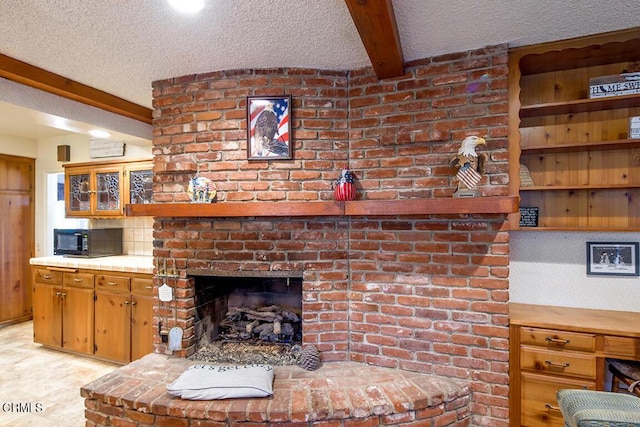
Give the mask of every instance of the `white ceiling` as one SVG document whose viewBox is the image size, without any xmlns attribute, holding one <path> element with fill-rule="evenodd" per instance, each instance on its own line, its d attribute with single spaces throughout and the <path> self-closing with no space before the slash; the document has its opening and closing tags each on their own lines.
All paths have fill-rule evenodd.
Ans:
<svg viewBox="0 0 640 427">
<path fill-rule="evenodd" d="M 0 0 L 0 53 L 28 63 L 147 107 L 152 107 L 152 81 L 171 77 L 236 68 L 305 67 L 324 69 L 349 69 L 371 65 L 343 0 L 206 0 L 205 10 L 196 15 L 186 15 L 173 11 L 164 0 Z M 405 61 L 504 43 L 519 46 L 640 26 L 640 8 L 635 0 L 392 0 Z M 19 120 L 0 120 L 0 131 L 12 126 L 12 132 L 17 132 Z M 8 106 L 0 105 L 0 117 Z"/>
</svg>

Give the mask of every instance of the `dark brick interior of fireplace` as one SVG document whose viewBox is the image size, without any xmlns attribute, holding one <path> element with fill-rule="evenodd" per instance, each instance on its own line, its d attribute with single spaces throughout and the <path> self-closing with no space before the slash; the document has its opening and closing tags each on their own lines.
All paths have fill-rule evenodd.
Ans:
<svg viewBox="0 0 640 427">
<path fill-rule="evenodd" d="M 194 276 L 195 282 L 195 329 L 197 348 L 221 339 L 220 323 L 226 316 L 230 307 L 238 306 L 251 308 L 275 305 L 296 313 L 302 318 L 302 278 L 292 277 L 230 277 L 208 276 Z M 302 332 L 301 325 L 297 325 L 293 338 L 282 337 L 281 343 L 292 344 L 298 344 L 302 342 Z M 248 344 L 256 340 L 248 340 Z"/>
</svg>

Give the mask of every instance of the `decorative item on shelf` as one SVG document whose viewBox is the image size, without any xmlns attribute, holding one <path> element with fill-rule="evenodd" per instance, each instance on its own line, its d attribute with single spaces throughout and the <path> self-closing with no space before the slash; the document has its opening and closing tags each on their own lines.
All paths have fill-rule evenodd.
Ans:
<svg viewBox="0 0 640 427">
<path fill-rule="evenodd" d="M 520 187 L 530 187 L 534 186 L 534 182 L 533 181 L 529 170 L 527 166 L 523 164 L 520 164 Z"/>
<path fill-rule="evenodd" d="M 604 76 L 592 78 L 589 81 L 589 99 L 609 97 L 640 94 L 640 72 L 633 72 L 614 75 Z"/>
<path fill-rule="evenodd" d="M 520 214 L 519 227 L 538 227 L 539 211 L 539 207 L 524 207 L 520 206 L 519 209 Z"/>
<path fill-rule="evenodd" d="M 640 116 L 636 116 L 634 117 L 630 117 L 629 122 L 629 139 L 640 139 Z"/>
<path fill-rule="evenodd" d="M 188 188 L 187 192 L 189 196 L 191 201 L 195 203 L 211 203 L 216 196 L 217 192 L 215 184 L 211 180 L 207 178 L 196 175 L 196 177 L 190 179 Z"/>
<path fill-rule="evenodd" d="M 479 145 L 486 145 L 485 139 L 477 136 L 468 136 L 462 141 L 461 146 L 456 155 L 450 162 L 450 167 L 457 167 L 458 171 L 455 176 L 458 182 L 454 197 L 474 197 L 479 195 L 476 187 L 481 180 L 488 157 L 485 153 L 478 154 L 475 148 Z"/>
<path fill-rule="evenodd" d="M 335 200 L 340 201 L 347 201 L 354 200 L 356 196 L 356 189 L 353 175 L 349 169 L 345 166 L 335 184 L 334 192 Z"/>
</svg>

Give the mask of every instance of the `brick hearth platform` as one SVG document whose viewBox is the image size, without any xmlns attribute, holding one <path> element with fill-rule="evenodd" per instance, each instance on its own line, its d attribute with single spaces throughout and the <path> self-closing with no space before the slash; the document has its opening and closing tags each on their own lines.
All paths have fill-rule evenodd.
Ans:
<svg viewBox="0 0 640 427">
<path fill-rule="evenodd" d="M 451 426 L 460 427 L 470 425 L 469 397 L 470 386 L 464 381 L 412 372 L 348 362 L 325 363 L 320 369 L 310 372 L 296 366 L 275 367 L 274 395 L 270 398 L 191 401 L 173 397 L 166 392 L 166 386 L 181 374 L 189 365 L 203 363 L 157 354 L 150 354 L 82 387 L 81 394 L 85 399 L 87 426 L 130 426 L 215 427 L 367 427 L 390 426 L 414 427 L 431 426 Z"/>
</svg>

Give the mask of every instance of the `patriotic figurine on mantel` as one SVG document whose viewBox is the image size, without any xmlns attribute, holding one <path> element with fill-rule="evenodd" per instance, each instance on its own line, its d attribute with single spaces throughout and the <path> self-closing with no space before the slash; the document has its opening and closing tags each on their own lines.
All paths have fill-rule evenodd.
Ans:
<svg viewBox="0 0 640 427">
<path fill-rule="evenodd" d="M 456 179 L 458 183 L 456 192 L 454 193 L 454 197 L 473 197 L 478 195 L 476 188 L 482 177 L 487 159 L 487 155 L 484 153 L 477 154 L 475 150 L 478 145 L 486 145 L 485 139 L 477 136 L 468 136 L 462 141 L 461 146 L 456 155 L 450 162 L 450 166 L 458 168 Z"/>
</svg>

